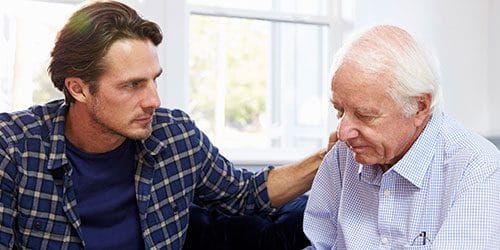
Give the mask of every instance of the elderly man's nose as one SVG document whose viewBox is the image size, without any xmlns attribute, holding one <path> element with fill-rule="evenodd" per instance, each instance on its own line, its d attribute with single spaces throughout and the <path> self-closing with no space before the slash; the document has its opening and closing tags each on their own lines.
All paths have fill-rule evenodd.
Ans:
<svg viewBox="0 0 500 250">
<path fill-rule="evenodd" d="M 344 141 L 354 138 L 358 136 L 358 132 L 356 128 L 355 129 L 355 124 L 350 121 L 351 120 L 346 117 L 342 117 L 338 122 L 337 131 L 337 133 L 339 140 Z"/>
</svg>

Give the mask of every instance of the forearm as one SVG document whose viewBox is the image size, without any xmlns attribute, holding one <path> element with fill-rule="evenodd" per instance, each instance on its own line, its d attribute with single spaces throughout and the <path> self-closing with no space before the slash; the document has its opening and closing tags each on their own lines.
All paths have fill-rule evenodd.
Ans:
<svg viewBox="0 0 500 250">
<path fill-rule="evenodd" d="M 269 198 L 273 207 L 279 207 L 307 191 L 311 188 L 312 182 L 317 171 L 326 152 L 326 148 L 315 153 L 298 162 L 276 167 L 269 172 L 268 179 L 266 184 Z"/>
</svg>

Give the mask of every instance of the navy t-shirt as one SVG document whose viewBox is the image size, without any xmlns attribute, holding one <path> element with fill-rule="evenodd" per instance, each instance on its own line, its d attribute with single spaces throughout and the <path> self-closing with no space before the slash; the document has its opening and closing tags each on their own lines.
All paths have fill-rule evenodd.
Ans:
<svg viewBox="0 0 500 250">
<path fill-rule="evenodd" d="M 139 214 L 135 196 L 134 179 L 136 166 L 135 157 L 135 147 L 133 141 L 127 139 L 124 143 L 117 148 L 109 152 L 98 154 L 88 154 L 75 147 L 67 140 L 66 153 L 73 170 L 72 178 L 76 194 L 77 202 L 76 210 L 80 217 L 83 236 L 87 249 L 144 249 L 144 242 L 139 221 Z"/>
</svg>

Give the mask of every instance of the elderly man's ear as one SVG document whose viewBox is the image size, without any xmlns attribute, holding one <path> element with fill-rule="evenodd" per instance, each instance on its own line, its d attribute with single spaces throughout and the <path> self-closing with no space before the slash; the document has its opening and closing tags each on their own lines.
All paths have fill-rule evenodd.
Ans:
<svg viewBox="0 0 500 250">
<path fill-rule="evenodd" d="M 431 93 L 427 93 L 417 97 L 418 109 L 416 113 L 415 114 L 415 126 L 420 126 L 425 123 L 431 112 L 431 109 L 432 95 Z"/>
</svg>

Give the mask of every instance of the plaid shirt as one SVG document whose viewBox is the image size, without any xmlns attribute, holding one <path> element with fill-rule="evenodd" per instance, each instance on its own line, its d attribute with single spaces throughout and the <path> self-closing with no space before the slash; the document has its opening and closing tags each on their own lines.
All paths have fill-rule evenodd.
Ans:
<svg viewBox="0 0 500 250">
<path fill-rule="evenodd" d="M 181 249 L 184 242 L 188 223 L 189 208 L 192 202 L 207 207 L 216 207 L 225 212 L 235 214 L 249 214 L 258 211 L 271 212 L 271 208 L 265 183 L 269 168 L 258 174 L 233 168 L 232 164 L 222 156 L 206 137 L 182 111 L 176 110 L 158 109 L 155 114 L 152 135 L 145 140 L 136 142 L 136 159 L 138 163 L 135 176 L 135 187 L 141 227 L 146 249 Z M 77 202 L 71 178 L 73 170 L 65 154 L 66 149 L 64 131 L 65 115 L 69 107 L 60 99 L 43 106 L 35 106 L 26 111 L 0 115 L 0 248 L 59 249 L 80 249 L 86 245 L 82 239 L 81 222 L 75 208 Z"/>
</svg>

